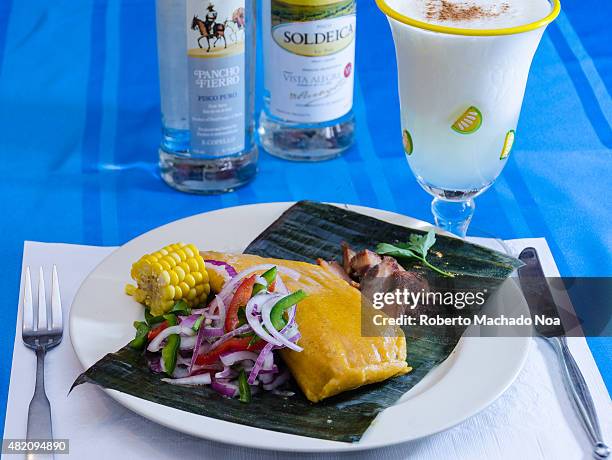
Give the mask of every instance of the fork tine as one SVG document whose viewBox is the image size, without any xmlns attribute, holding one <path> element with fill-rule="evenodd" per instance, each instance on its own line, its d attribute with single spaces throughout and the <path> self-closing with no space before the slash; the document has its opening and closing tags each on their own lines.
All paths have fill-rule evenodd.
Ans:
<svg viewBox="0 0 612 460">
<path fill-rule="evenodd" d="M 48 329 L 47 314 L 47 308 L 45 292 L 45 287 L 43 270 L 42 265 L 39 270 L 38 298 L 38 321 L 35 330 Z"/>
<path fill-rule="evenodd" d="M 59 282 L 58 277 L 56 266 L 54 264 L 52 275 L 52 299 L 51 304 L 52 308 L 51 313 L 51 319 L 52 325 L 51 329 L 54 331 L 61 330 L 63 321 L 62 316 L 62 310 L 60 292 Z"/>
<path fill-rule="evenodd" d="M 25 332 L 31 331 L 33 328 L 34 320 L 34 316 L 32 294 L 31 279 L 30 268 L 28 265 L 25 272 L 24 287 L 23 307 L 22 316 L 22 331 Z"/>
</svg>

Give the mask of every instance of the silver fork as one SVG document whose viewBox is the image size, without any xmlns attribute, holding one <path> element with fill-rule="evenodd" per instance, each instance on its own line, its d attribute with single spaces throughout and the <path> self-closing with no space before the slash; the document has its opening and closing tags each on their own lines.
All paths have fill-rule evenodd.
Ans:
<svg viewBox="0 0 612 460">
<path fill-rule="evenodd" d="M 38 301 L 35 309 L 33 301 L 30 268 L 26 267 L 24 288 L 23 307 L 22 336 L 24 344 L 36 352 L 37 360 L 36 381 L 35 390 L 29 406 L 27 428 L 27 440 L 49 440 L 53 439 L 51 412 L 50 404 L 45 392 L 44 379 L 44 360 L 47 351 L 61 343 L 63 333 L 62 310 L 58 277 L 56 267 L 53 265 L 52 280 L 52 291 L 50 315 L 47 311 L 43 270 L 41 266 L 39 270 L 38 295 Z"/>
</svg>

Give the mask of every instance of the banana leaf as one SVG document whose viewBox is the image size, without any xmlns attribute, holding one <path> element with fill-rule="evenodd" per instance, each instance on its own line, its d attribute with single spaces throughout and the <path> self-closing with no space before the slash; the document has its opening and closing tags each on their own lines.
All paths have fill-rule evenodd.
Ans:
<svg viewBox="0 0 612 460">
<path fill-rule="evenodd" d="M 408 361 L 413 369 L 409 374 L 347 392 L 315 404 L 309 402 L 293 382 L 294 396 L 287 397 L 265 392 L 254 395 L 250 404 L 244 404 L 235 399 L 224 398 L 208 387 L 185 387 L 169 385 L 160 380 L 160 375 L 150 372 L 143 354 L 126 346 L 115 353 L 109 353 L 77 378 L 72 388 L 86 382 L 116 390 L 168 406 L 194 413 L 227 421 L 291 434 L 344 442 L 357 442 L 380 412 L 396 403 L 400 397 L 425 377 L 429 371 L 448 357 L 461 337 L 456 330 L 441 334 L 441 329 L 405 328 L 408 346 Z M 340 243 L 344 241 L 356 249 L 372 248 L 379 242 L 405 242 L 411 233 L 423 233 L 417 230 L 395 225 L 338 207 L 312 202 L 303 201 L 294 205 L 249 245 L 244 252 L 263 256 L 314 262 L 318 257 L 328 260 L 341 258 Z M 436 250 L 443 254 L 444 268 L 460 274 L 476 283 L 487 283 L 492 286 L 504 279 L 521 263 L 517 260 L 496 252 L 452 238 L 439 236 L 435 246 Z"/>
</svg>

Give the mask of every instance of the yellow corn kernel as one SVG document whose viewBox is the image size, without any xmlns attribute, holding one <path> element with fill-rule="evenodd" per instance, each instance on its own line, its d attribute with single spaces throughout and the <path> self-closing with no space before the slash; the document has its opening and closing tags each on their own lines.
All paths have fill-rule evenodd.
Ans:
<svg viewBox="0 0 612 460">
<path fill-rule="evenodd" d="M 177 263 L 175 259 L 169 255 L 165 256 L 164 256 L 163 260 L 167 262 L 172 268 L 176 266 Z"/>
<path fill-rule="evenodd" d="M 182 267 L 178 266 L 174 267 L 174 271 L 177 275 L 180 283 L 181 282 L 184 280 L 186 274 Z"/>
<path fill-rule="evenodd" d="M 188 292 L 189 292 L 190 288 L 188 284 L 183 281 L 181 282 L 180 282 L 178 286 L 181 288 L 183 295 L 184 298 Z"/>
<path fill-rule="evenodd" d="M 187 264 L 191 272 L 196 272 L 199 270 L 199 266 L 196 258 L 192 258 L 187 261 Z"/>
<path fill-rule="evenodd" d="M 171 278 L 170 273 L 166 270 L 164 270 L 159 277 L 159 282 L 161 286 L 166 286 L 170 284 L 171 282 Z"/>
<path fill-rule="evenodd" d="M 196 284 L 196 283 L 195 279 L 191 273 L 186 274 L 184 281 L 190 288 L 193 288 Z"/>
<path fill-rule="evenodd" d="M 165 286 L 162 292 L 162 298 L 168 300 L 170 300 L 174 298 L 175 294 L 175 287 L 171 285 L 167 286 Z"/>
</svg>

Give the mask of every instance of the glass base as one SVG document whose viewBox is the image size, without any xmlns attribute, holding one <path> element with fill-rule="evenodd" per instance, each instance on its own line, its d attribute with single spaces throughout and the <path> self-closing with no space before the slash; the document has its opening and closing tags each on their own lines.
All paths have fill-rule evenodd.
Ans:
<svg viewBox="0 0 612 460">
<path fill-rule="evenodd" d="M 434 197 L 431 205 L 431 209 L 437 226 L 462 238 L 466 236 L 467 230 L 475 209 L 475 204 L 473 199 L 488 189 L 492 182 L 487 183 L 479 188 L 463 190 L 450 190 L 444 189 L 430 185 L 421 177 L 417 175 L 417 181 L 421 187 Z"/>
<path fill-rule="evenodd" d="M 191 156 L 168 152 L 162 149 L 159 150 L 159 164 L 161 176 L 166 183 L 175 189 L 185 192 L 199 194 L 215 194 L 233 191 L 251 181 L 256 176 L 258 152 L 255 146 L 250 152 L 237 156 L 231 156 L 208 159 L 196 158 Z"/>
<path fill-rule="evenodd" d="M 336 123 L 315 125 L 296 125 L 276 122 L 262 111 L 259 127 L 259 135 L 261 146 L 270 154 L 283 159 L 297 161 L 321 161 L 331 159 L 340 155 L 352 145 L 354 140 L 354 117 L 351 115 Z"/>
<path fill-rule="evenodd" d="M 466 236 L 467 230 L 475 209 L 475 202 L 471 199 L 463 201 L 449 201 L 438 198 L 434 198 L 431 205 L 431 209 L 437 226 L 445 230 L 463 238 Z"/>
</svg>

